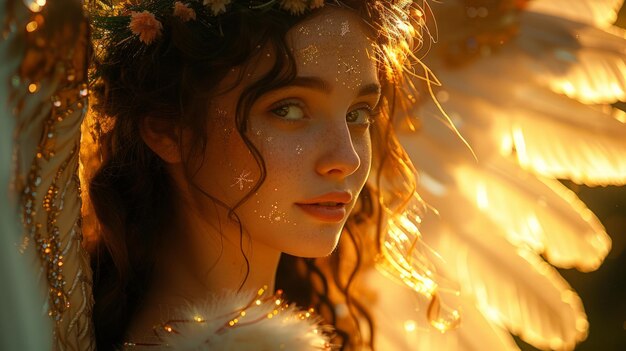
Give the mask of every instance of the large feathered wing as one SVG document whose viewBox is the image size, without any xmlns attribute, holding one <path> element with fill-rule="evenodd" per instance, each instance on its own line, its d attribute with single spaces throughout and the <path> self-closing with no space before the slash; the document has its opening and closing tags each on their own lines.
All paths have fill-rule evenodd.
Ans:
<svg viewBox="0 0 626 351">
<path fill-rule="evenodd" d="M 536 0 L 517 15 L 517 36 L 497 47 L 484 48 L 479 58 L 471 57 L 461 66 L 448 66 L 435 45 L 427 62 L 443 86 L 434 93 L 450 118 L 448 124 L 435 102 L 423 101 L 413 113 L 419 117 L 417 133 L 399 128 L 401 141 L 420 172 L 420 196 L 438 212 L 425 215 L 420 229 L 422 241 L 441 255 L 442 263 L 436 265 L 438 274 L 459 284 L 461 323 L 458 329 L 448 333 L 454 341 L 430 337 L 431 333 L 424 331 L 424 342 L 416 341 L 417 349 L 482 350 L 480 343 L 462 342 L 464 336 L 502 343 L 496 349 L 516 349 L 501 333 L 511 332 L 537 347 L 544 349 L 571 350 L 586 337 L 588 325 L 580 298 L 551 265 L 588 271 L 597 269 L 610 249 L 611 243 L 601 223 L 577 196 L 555 179 L 568 179 L 589 185 L 626 184 L 626 128 L 623 117 L 606 104 L 626 99 L 626 39 L 622 31 L 610 25 L 623 1 L 560 1 Z M 455 29 L 455 36 L 446 35 L 446 20 L 439 19 L 438 25 L 444 39 L 464 37 L 457 30 L 466 30 L 469 38 L 477 28 Z M 480 313 L 491 337 L 476 332 L 470 321 L 477 321 L 475 313 Z M 476 158 L 453 131 L 453 125 L 473 148 Z M 464 2 L 456 1 L 445 5 L 463 8 Z M 401 318 L 420 321 L 414 314 Z M 417 328 L 428 328 L 423 320 Z M 386 338 L 387 346 L 395 340 Z M 438 7 L 432 4 L 436 17 Z"/>
</svg>

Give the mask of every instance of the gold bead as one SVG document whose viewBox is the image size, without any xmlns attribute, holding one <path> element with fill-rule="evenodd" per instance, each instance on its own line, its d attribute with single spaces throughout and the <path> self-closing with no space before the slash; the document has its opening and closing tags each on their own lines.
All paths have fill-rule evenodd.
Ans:
<svg viewBox="0 0 626 351">
<path fill-rule="evenodd" d="M 27 32 L 33 32 L 37 30 L 39 25 L 38 24 L 36 21 L 29 21 L 31 22 L 27 23 L 26 28 Z"/>
</svg>

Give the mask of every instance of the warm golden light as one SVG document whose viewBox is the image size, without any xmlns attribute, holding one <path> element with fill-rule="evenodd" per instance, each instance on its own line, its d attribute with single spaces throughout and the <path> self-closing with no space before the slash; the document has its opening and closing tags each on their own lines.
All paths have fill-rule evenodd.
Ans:
<svg viewBox="0 0 626 351">
<path fill-rule="evenodd" d="M 522 129 L 518 127 L 514 127 L 512 131 L 512 135 L 517 156 L 518 160 L 520 164 L 525 165 L 529 164 L 529 159 L 526 150 L 526 146 Z"/>
<path fill-rule="evenodd" d="M 488 209 L 489 205 L 488 195 L 487 194 L 487 190 L 485 184 L 480 183 L 476 185 L 476 203 L 479 209 L 484 210 Z"/>
<path fill-rule="evenodd" d="M 26 27 L 26 31 L 30 33 L 31 32 L 33 32 L 37 30 L 39 26 L 37 22 L 35 21 L 31 21 L 27 23 Z"/>
<path fill-rule="evenodd" d="M 412 320 L 408 320 L 404 322 L 404 328 L 406 332 L 414 332 L 416 329 L 416 322 Z"/>
</svg>

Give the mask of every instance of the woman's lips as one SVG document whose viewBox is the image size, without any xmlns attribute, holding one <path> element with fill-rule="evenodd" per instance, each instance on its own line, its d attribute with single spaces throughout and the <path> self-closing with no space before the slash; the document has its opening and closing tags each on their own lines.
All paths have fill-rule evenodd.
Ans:
<svg viewBox="0 0 626 351">
<path fill-rule="evenodd" d="M 295 204 L 306 213 L 314 217 L 319 220 L 326 222 L 340 222 L 345 218 L 346 214 L 346 205 L 342 203 L 338 203 L 335 205 L 328 205 L 317 203 L 310 204 Z"/>
</svg>

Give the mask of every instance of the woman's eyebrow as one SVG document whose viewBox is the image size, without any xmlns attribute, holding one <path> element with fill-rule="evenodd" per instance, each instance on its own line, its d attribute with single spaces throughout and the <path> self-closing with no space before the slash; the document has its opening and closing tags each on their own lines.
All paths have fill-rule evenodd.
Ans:
<svg viewBox="0 0 626 351">
<path fill-rule="evenodd" d="M 381 93 L 381 88 L 380 84 L 376 83 L 371 83 L 369 84 L 363 85 L 363 86 L 359 88 L 358 97 L 369 95 L 380 95 Z"/>
<path fill-rule="evenodd" d="M 288 86 L 295 87 L 300 87 L 309 88 L 323 92 L 329 94 L 333 91 L 331 87 L 325 80 L 317 77 L 305 77 L 299 76 L 289 83 Z"/>
<path fill-rule="evenodd" d="M 297 77 L 286 86 L 295 87 L 301 87 L 308 88 L 321 91 L 327 94 L 332 94 L 332 88 L 330 84 L 326 81 L 318 77 Z M 381 86 L 377 83 L 370 83 L 360 87 L 357 96 L 359 97 L 369 95 L 379 95 L 381 91 Z"/>
</svg>

